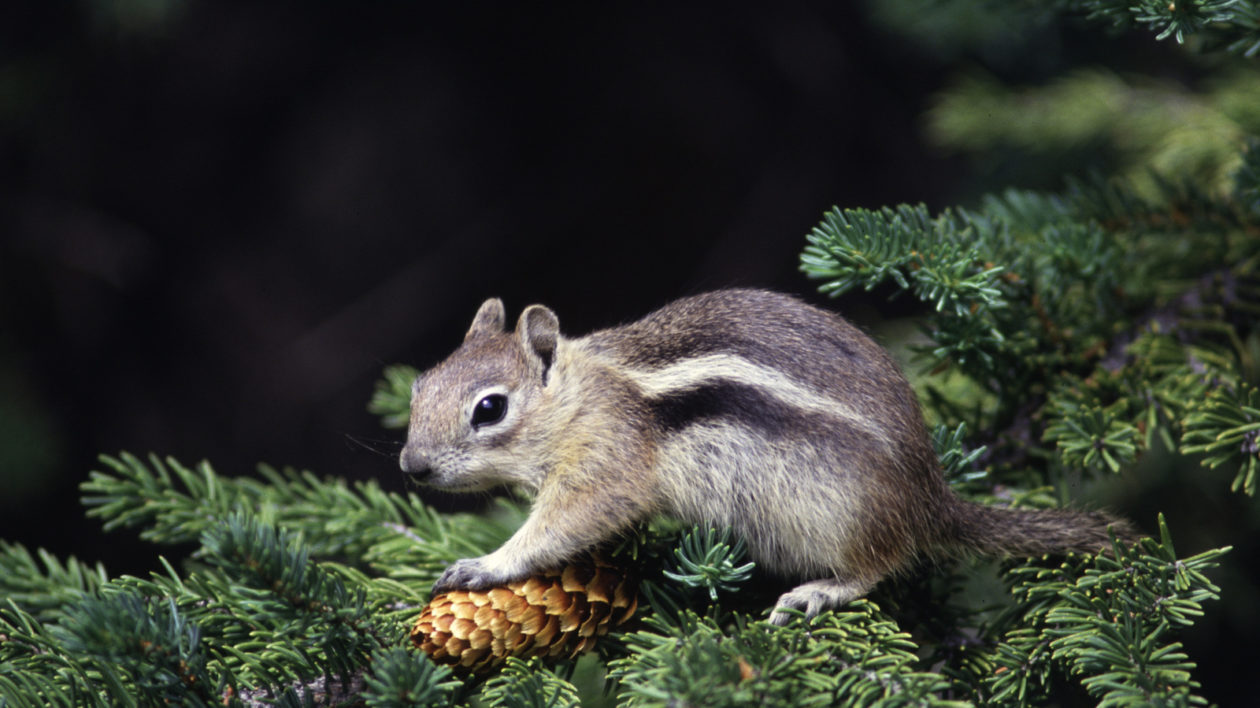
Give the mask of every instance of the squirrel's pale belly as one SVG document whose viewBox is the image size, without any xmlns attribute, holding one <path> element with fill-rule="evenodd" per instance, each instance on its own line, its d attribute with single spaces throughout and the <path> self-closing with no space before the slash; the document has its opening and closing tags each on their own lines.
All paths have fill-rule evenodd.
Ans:
<svg viewBox="0 0 1260 708">
<path fill-rule="evenodd" d="M 771 439 L 739 423 L 713 422 L 691 426 L 687 435 L 665 440 L 657 452 L 656 479 L 669 514 L 687 522 L 730 527 L 746 540 L 751 557 L 761 566 L 789 575 L 829 574 L 841 570 L 831 565 L 848 557 L 853 542 L 859 492 L 864 485 L 854 480 L 855 472 L 843 468 L 841 459 L 824 454 L 828 447 L 786 439 Z"/>
</svg>

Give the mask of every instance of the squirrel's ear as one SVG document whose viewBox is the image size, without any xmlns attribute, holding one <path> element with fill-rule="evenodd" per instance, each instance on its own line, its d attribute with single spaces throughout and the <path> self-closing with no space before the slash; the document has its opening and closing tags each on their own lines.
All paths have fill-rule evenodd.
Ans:
<svg viewBox="0 0 1260 708">
<path fill-rule="evenodd" d="M 516 334 L 529 360 L 541 364 L 544 382 L 553 358 L 559 335 L 558 318 L 551 309 L 541 305 L 531 305 L 522 312 L 517 325 Z"/>
<path fill-rule="evenodd" d="M 502 333 L 505 328 L 505 309 L 501 300 L 497 298 L 492 298 L 485 301 L 479 308 L 465 337 L 465 341 L 481 336 Z"/>
</svg>

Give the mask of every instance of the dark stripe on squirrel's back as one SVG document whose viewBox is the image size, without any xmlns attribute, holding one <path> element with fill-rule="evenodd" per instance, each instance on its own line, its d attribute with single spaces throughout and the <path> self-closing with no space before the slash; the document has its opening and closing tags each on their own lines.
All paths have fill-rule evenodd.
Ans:
<svg viewBox="0 0 1260 708">
<path fill-rule="evenodd" d="M 802 410 L 768 395 L 754 386 L 729 380 L 717 379 L 695 386 L 647 399 L 647 406 L 659 429 L 668 433 L 676 433 L 694 425 L 712 422 L 739 424 L 777 438 L 799 438 L 811 435 L 811 431 L 827 431 L 826 437 L 847 447 L 869 444 L 869 436 L 847 422 L 820 412 Z"/>
</svg>

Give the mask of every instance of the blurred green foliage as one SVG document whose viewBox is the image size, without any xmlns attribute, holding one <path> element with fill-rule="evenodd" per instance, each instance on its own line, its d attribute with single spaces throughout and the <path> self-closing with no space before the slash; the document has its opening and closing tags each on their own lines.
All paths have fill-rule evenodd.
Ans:
<svg viewBox="0 0 1260 708">
<path fill-rule="evenodd" d="M 928 115 L 928 134 L 937 145 L 984 160 L 1059 157 L 1064 153 L 1089 155 L 1094 167 L 1103 167 L 1133 185 L 1138 194 L 1152 199 L 1158 195 L 1157 176 L 1194 183 L 1214 194 L 1225 194 L 1232 188 L 1247 136 L 1260 134 L 1260 71 L 1233 69 L 1205 81 L 1202 89 L 1192 90 L 1175 82 L 1138 77 L 1125 78 L 1102 68 L 1081 69 L 1039 86 L 1010 87 L 992 76 L 976 72 L 964 76 L 942 91 Z M 1099 152 L 1107 162 L 1096 162 Z"/>
</svg>

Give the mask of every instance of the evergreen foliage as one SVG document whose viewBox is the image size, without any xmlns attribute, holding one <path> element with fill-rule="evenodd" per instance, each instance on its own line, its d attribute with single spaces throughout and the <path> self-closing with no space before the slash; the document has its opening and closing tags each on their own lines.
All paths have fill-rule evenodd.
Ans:
<svg viewBox="0 0 1260 708">
<path fill-rule="evenodd" d="M 731 592 L 751 576 L 755 564 L 751 563 L 736 566 L 736 562 L 747 552 L 742 538 L 731 542 L 726 533 L 711 527 L 707 529 L 694 529 L 683 535 L 679 546 L 674 550 L 679 564 L 674 570 L 663 570 L 664 577 L 686 586 L 705 589 L 712 601 L 718 600 L 718 591 Z"/>
<path fill-rule="evenodd" d="M 1123 184 L 1079 183 L 1062 195 L 1012 191 L 987 197 L 978 211 L 955 209 L 932 217 L 923 206 L 832 210 L 809 237 L 801 269 L 824 282 L 819 289 L 835 296 L 859 286 L 869 289 L 887 282 L 932 306 L 924 330 L 928 342 L 918 348 L 934 368 L 953 368 L 973 384 L 960 396 L 930 386 L 931 409 L 943 419 L 988 432 L 995 452 L 1036 463 L 1046 480 L 1074 470 L 1118 471 L 1151 445 L 1156 436 L 1185 454 L 1210 453 L 1205 465 L 1240 464 L 1236 487 L 1254 494 L 1256 402 L 1248 382 L 1256 373 L 1252 344 L 1260 291 L 1255 272 L 1260 246 L 1250 204 L 1211 198 L 1186 185 L 1165 184 L 1161 202 L 1144 199 Z M 1234 195 L 1248 194 L 1248 168 L 1243 168 Z"/>
<path fill-rule="evenodd" d="M 420 372 L 413 367 L 404 365 L 393 365 L 385 368 L 382 379 L 377 382 L 373 396 L 368 406 L 369 411 L 380 416 L 383 427 L 390 429 L 404 429 L 408 422 L 411 386 Z"/>
<path fill-rule="evenodd" d="M 171 705 L 573 706 L 590 700 L 629 705 L 948 705 L 1041 703 L 1071 683 L 1102 705 L 1194 705 L 1206 702 L 1179 634 L 1221 593 L 1208 575 L 1229 548 L 1178 557 L 1165 518 L 1135 520 L 1158 533 L 1129 548 L 1116 541 L 1111 555 L 1004 560 L 991 594 L 974 591 L 984 567 L 961 562 L 885 583 L 868 599 L 778 628 L 764 621 L 780 585 L 745 561 L 742 541 L 714 528 L 683 529 L 657 520 L 613 551 L 643 576 L 640 623 L 605 637 L 595 659 L 553 665 L 513 660 L 489 679 L 460 678 L 408 647 L 407 631 L 446 564 L 495 549 L 525 517 L 523 504 L 500 500 L 489 515 L 438 514 L 415 495 L 263 466 L 256 476 L 222 476 L 209 465 L 124 454 L 102 460 L 82 486 L 84 506 L 109 531 L 134 528 L 148 542 L 188 557 L 146 577 L 110 576 L 104 568 L 0 542 L 0 706 Z M 1011 189 L 935 214 L 924 205 L 832 209 L 808 236 L 800 267 L 829 295 L 874 288 L 923 303 L 920 389 L 946 477 L 959 494 L 981 502 L 1047 508 L 1073 503 L 1083 481 L 1124 473 L 1153 451 L 1235 472 L 1230 489 L 1253 497 L 1260 457 L 1260 277 L 1260 149 L 1244 147 L 1260 121 L 1239 95 L 1255 95 L 1254 76 L 1238 78 L 1203 103 L 1203 117 L 1229 129 L 1210 149 L 1210 169 L 1120 170 L 1120 179 L 1079 179 L 1055 193 Z M 1114 26 L 1146 28 L 1157 37 L 1240 55 L 1260 53 L 1260 12 L 1254 2 L 1062 1 L 1058 6 Z M 389 429 L 405 427 L 413 368 L 389 367 L 369 406 Z M 1064 97 L 1130 91 L 1108 74 L 1081 74 L 1041 97 L 1049 104 L 1074 104 Z M 965 97 L 998 90 L 986 84 L 943 101 L 934 119 L 962 143 L 970 138 Z M 1036 137 L 1071 134 L 1071 126 L 1018 126 L 997 122 Z M 1092 137 L 1118 114 L 1087 115 Z M 1022 99 L 1005 95 L 985 105 L 1010 111 Z M 1169 89 L 1140 94 L 1154 105 L 1169 102 Z M 1144 152 L 1132 161 L 1147 168 L 1169 165 Z M 607 679 L 607 693 L 578 689 Z"/>
<path fill-rule="evenodd" d="M 441 705 L 449 704 L 461 684 L 450 678 L 450 668 L 438 666 L 429 661 L 421 661 L 400 645 L 378 650 L 370 662 L 372 672 L 365 680 L 364 700 L 370 706 L 382 708 L 405 708 L 410 706 Z"/>
<path fill-rule="evenodd" d="M 1107 21 L 1120 30 L 1136 26 L 1154 32 L 1157 39 L 1174 38 L 1179 44 L 1194 39 L 1213 47 L 1221 47 L 1226 51 L 1240 53 L 1249 57 L 1260 51 L 1260 4 L 1246 0 L 1190 0 L 1182 2 L 1168 2 L 1163 0 L 1059 0 L 1063 7 L 1086 14 L 1090 19 Z"/>
<path fill-rule="evenodd" d="M 686 610 L 665 620 L 660 613 L 645 621 L 645 629 L 625 636 L 628 655 L 611 663 L 611 676 L 622 686 L 625 706 L 704 705 L 828 706 L 842 704 L 867 705 L 952 705 L 942 695 L 951 688 L 950 681 L 939 674 L 917 670 L 916 644 L 872 603 L 861 599 L 845 609 L 781 628 L 753 622 L 747 615 L 736 615 L 727 623 Z"/>
<path fill-rule="evenodd" d="M 1189 626 L 1202 612 L 1202 601 L 1218 598 L 1218 588 L 1202 573 L 1229 549 L 1216 549 L 1185 559 L 1176 558 L 1166 525 L 1160 518 L 1160 542 L 1147 538 L 1132 550 L 1115 543 L 1115 557 L 1100 556 L 1087 564 L 1073 558 L 1052 569 L 1031 564 L 1012 570 L 1017 605 L 992 625 L 1003 633 L 993 672 L 984 682 L 989 699 L 1002 704 L 1040 702 L 1050 671 L 1057 667 L 1081 678 L 1081 684 L 1103 705 L 1183 705 L 1207 703 L 1191 692 L 1199 686 L 1190 675 L 1195 666 L 1168 635 L 1178 627 Z"/>
<path fill-rule="evenodd" d="M 510 708 L 574 708 L 579 705 L 579 696 L 573 685 L 544 666 L 538 658 L 526 662 L 510 657 L 503 670 L 496 676 L 487 681 L 482 692 L 482 697 L 488 704 Z"/>
<path fill-rule="evenodd" d="M 993 76 L 975 70 L 958 79 L 942 93 L 929 113 L 929 134 L 940 146 L 993 160 L 1027 160 L 1038 170 L 1064 153 L 1095 154 L 1089 162 L 1123 177 L 1143 196 L 1158 197 L 1159 187 L 1151 172 L 1191 178 L 1215 192 L 1228 190 L 1240 160 L 1238 147 L 1248 135 L 1260 134 L 1260 113 L 1254 100 L 1260 89 L 1260 74 L 1241 66 L 1216 74 L 1196 91 L 1168 81 L 1119 75 L 1104 68 L 1080 68 L 1043 84 L 1011 91 Z"/>
</svg>

